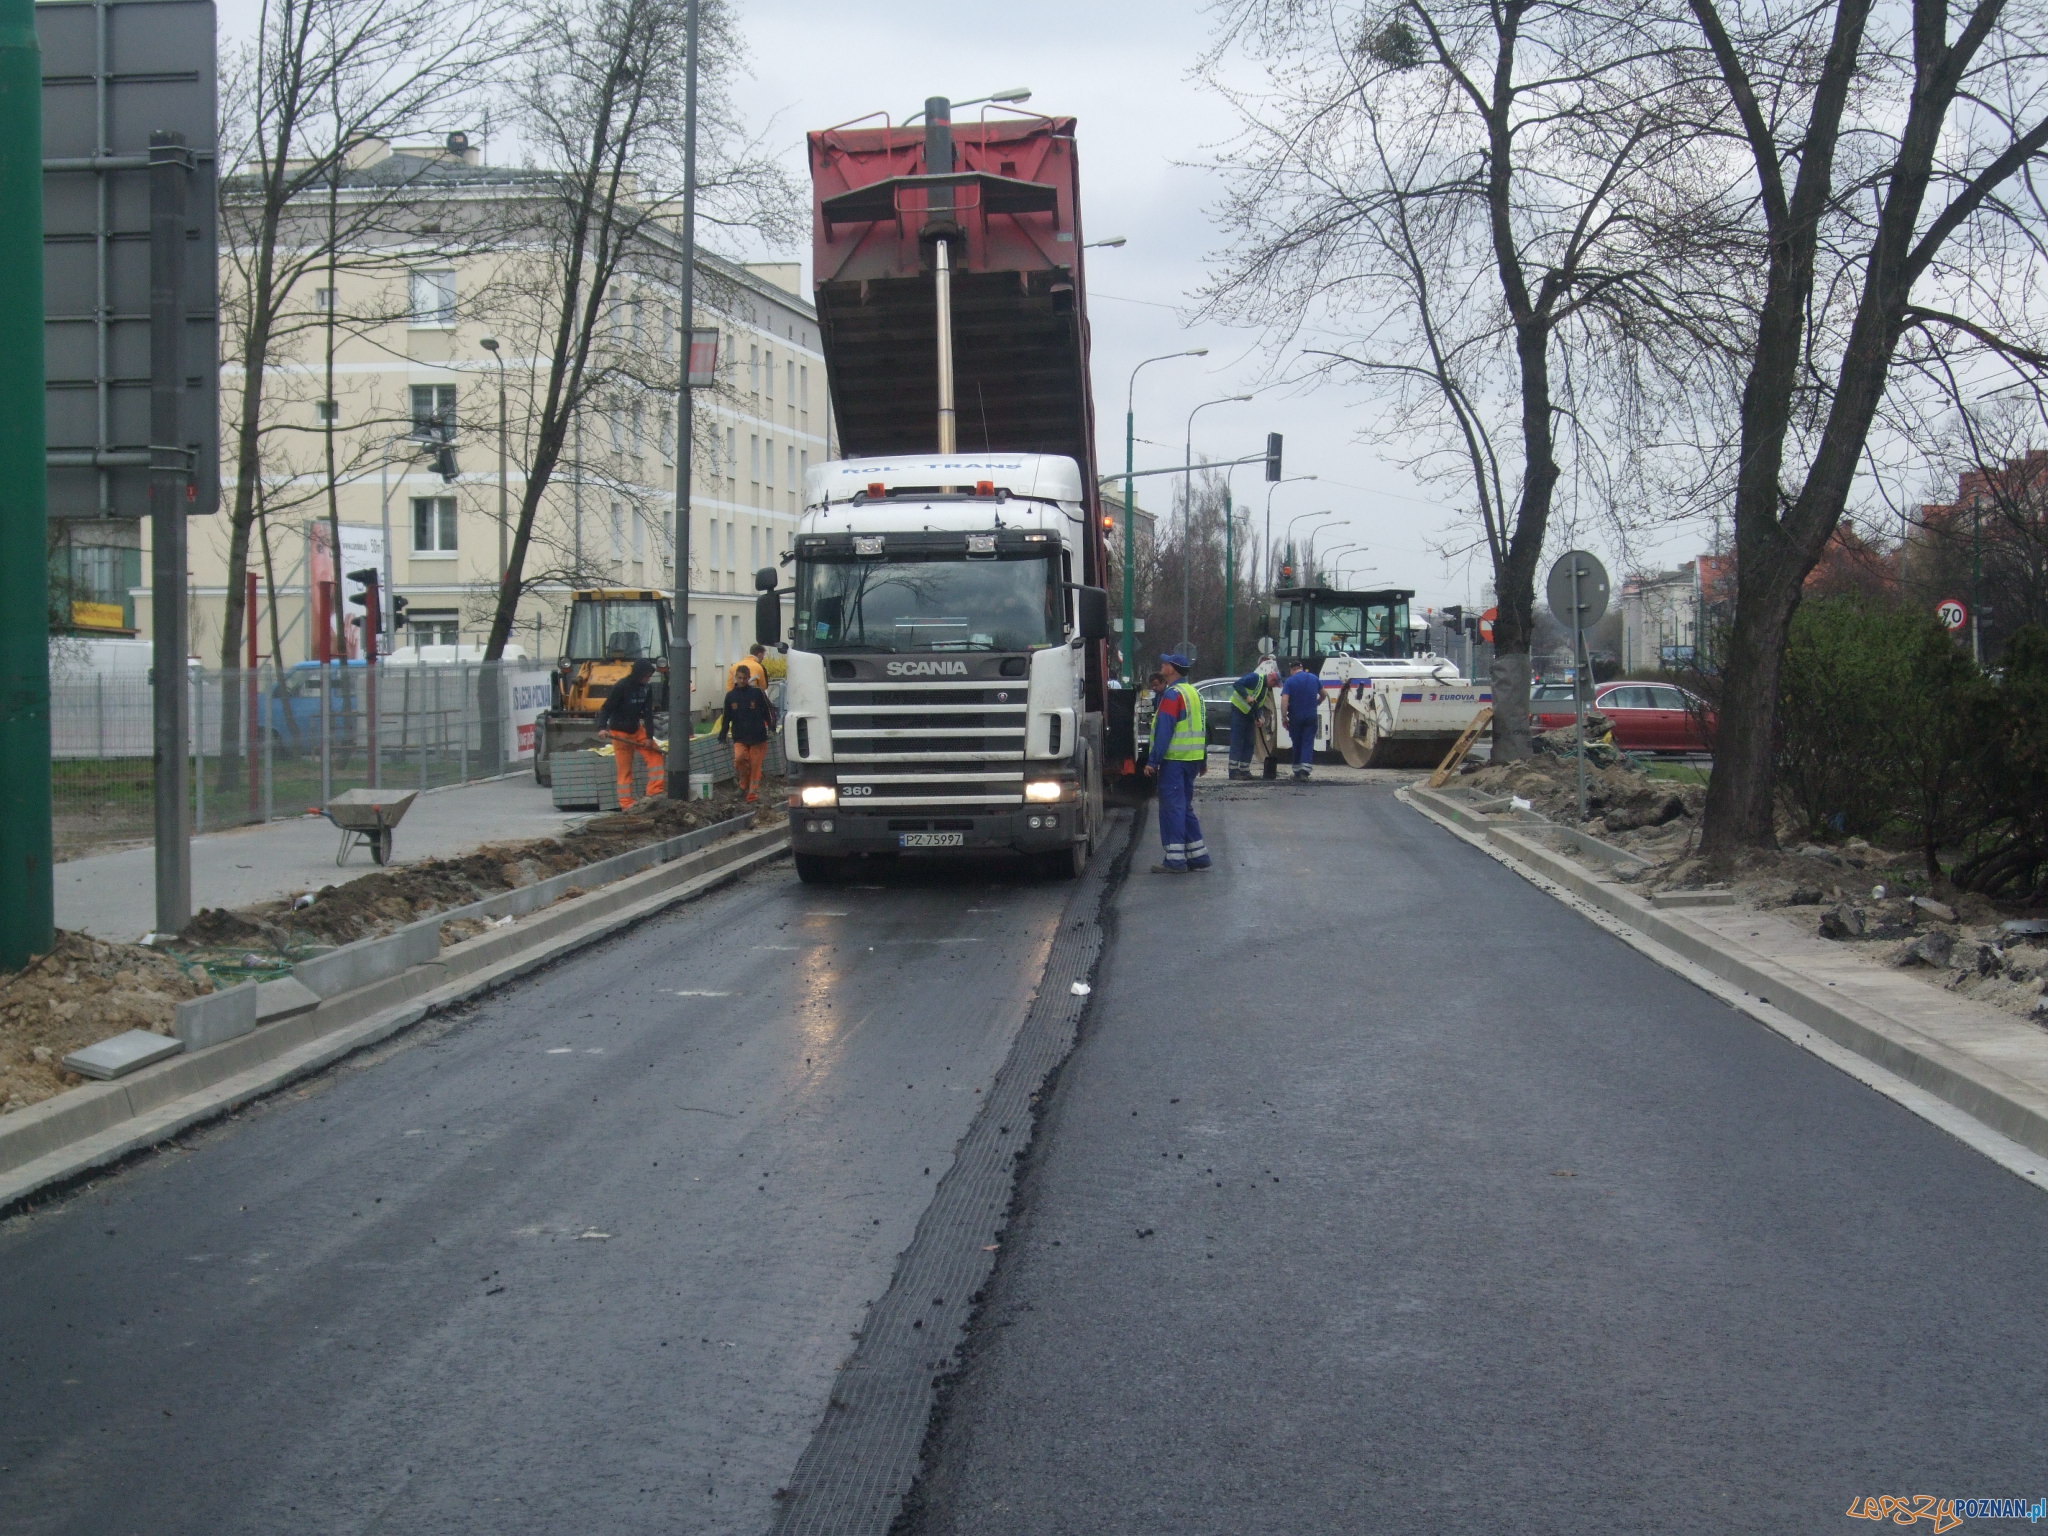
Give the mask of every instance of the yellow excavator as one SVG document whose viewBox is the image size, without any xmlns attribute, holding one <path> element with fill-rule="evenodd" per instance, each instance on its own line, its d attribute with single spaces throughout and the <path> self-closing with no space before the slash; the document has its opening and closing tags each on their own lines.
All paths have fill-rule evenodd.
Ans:
<svg viewBox="0 0 2048 1536">
<path fill-rule="evenodd" d="M 671 613 L 668 597 L 658 591 L 631 589 L 592 589 L 573 592 L 564 652 L 552 676 L 550 708 L 540 716 L 536 733 L 535 776 L 542 786 L 552 785 L 552 758 L 556 752 L 582 750 L 595 740 L 597 711 L 614 687 L 626 677 L 634 661 L 646 658 L 656 662 L 657 710 L 666 710 Z"/>
</svg>

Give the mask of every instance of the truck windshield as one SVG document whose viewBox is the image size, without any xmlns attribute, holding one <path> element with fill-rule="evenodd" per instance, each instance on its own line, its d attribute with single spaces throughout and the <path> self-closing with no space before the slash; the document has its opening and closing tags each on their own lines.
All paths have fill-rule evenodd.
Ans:
<svg viewBox="0 0 2048 1536">
<path fill-rule="evenodd" d="M 797 644 L 804 649 L 875 652 L 948 651 L 1020 651 L 1060 643 L 1064 634 L 1052 564 L 1044 557 L 977 559 L 958 556 L 905 561 L 807 560 L 799 563 L 796 604 Z"/>
<path fill-rule="evenodd" d="M 667 639 L 658 602 L 644 599 L 601 599 L 574 603 L 566 651 L 568 658 L 579 661 L 657 659 L 667 655 Z"/>
</svg>

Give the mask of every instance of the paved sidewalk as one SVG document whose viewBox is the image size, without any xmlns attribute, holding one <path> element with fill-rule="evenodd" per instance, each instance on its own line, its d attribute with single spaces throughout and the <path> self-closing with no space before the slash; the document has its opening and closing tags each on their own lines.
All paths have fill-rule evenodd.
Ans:
<svg viewBox="0 0 2048 1536">
<path fill-rule="evenodd" d="M 341 834 L 323 817 L 306 816 L 196 837 L 192 844 L 194 909 L 239 906 L 342 882 L 375 868 L 366 850 L 355 850 L 344 867 L 334 865 Z M 485 843 L 551 836 L 588 819 L 587 814 L 554 810 L 550 791 L 537 785 L 530 773 L 422 793 L 397 828 L 394 867 L 428 858 L 461 853 Z M 144 846 L 57 863 L 54 871 L 57 926 L 111 940 L 132 942 L 152 928 L 154 919 L 154 849 Z"/>
</svg>

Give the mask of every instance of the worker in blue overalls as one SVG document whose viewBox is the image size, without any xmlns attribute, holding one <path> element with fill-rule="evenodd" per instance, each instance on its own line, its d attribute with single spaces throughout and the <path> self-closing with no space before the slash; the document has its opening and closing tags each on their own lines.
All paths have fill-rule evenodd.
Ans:
<svg viewBox="0 0 2048 1536">
<path fill-rule="evenodd" d="M 1262 658 L 1256 667 L 1236 681 L 1231 692 L 1231 739 L 1228 763 L 1228 777 L 1233 780 L 1247 780 L 1252 778 L 1251 768 L 1261 716 L 1271 700 L 1275 668 L 1271 658 Z"/>
<path fill-rule="evenodd" d="M 1289 662 L 1290 673 L 1280 690 L 1285 707 L 1294 760 L 1292 777 L 1298 781 L 1309 779 L 1313 761 L 1319 714 L 1323 690 L 1320 677 L 1297 658 Z"/>
<path fill-rule="evenodd" d="M 1157 776 L 1162 862 L 1151 867 L 1153 873 L 1183 873 L 1211 868 L 1211 861 L 1193 805 L 1194 781 L 1206 768 L 1206 723 L 1203 703 L 1197 691 L 1184 680 L 1193 662 L 1179 653 L 1161 657 L 1166 682 L 1153 723 L 1147 774 Z"/>
</svg>

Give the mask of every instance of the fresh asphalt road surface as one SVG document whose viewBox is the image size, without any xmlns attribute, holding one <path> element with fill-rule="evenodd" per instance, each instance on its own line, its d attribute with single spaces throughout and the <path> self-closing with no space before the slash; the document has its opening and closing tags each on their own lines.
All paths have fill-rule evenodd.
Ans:
<svg viewBox="0 0 2048 1536">
<path fill-rule="evenodd" d="M 8 1535 L 193 1536 L 719 1533 L 763 1531 L 872 1298 L 879 1296 L 1026 1010 L 1072 885 L 1010 877 L 809 890 L 782 863 L 583 954 L 100 1182 L 0 1228 L 0 1522 Z"/>
<path fill-rule="evenodd" d="M 1129 879 L 1082 1039 L 1057 1081 L 961 1380 L 943 1416 L 914 1529 L 928 1536 L 1244 1536 L 1248 1533 L 1773 1533 L 1871 1529 L 1842 1515 L 1859 1495 L 2041 1496 L 2048 1383 L 2048 1205 L 2038 1190 L 1637 954 L 1371 785 L 1292 785 L 1213 786 L 1201 803 L 1216 872 Z"/>
</svg>

